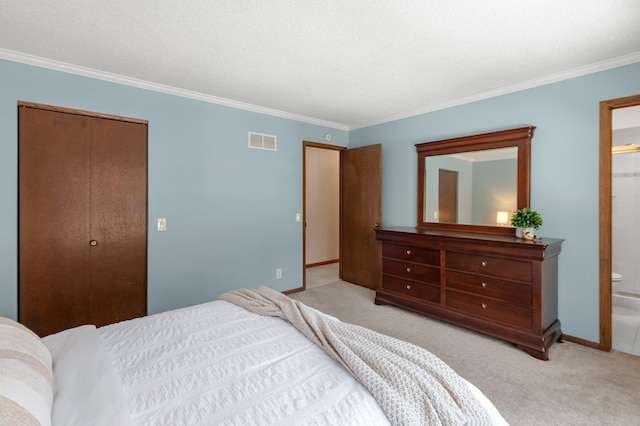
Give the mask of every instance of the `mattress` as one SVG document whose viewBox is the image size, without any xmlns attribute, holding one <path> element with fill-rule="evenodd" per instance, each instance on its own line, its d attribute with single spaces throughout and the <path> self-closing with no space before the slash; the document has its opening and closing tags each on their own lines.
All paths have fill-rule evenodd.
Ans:
<svg viewBox="0 0 640 426">
<path fill-rule="evenodd" d="M 348 371 L 284 320 L 255 314 L 228 302 L 221 300 L 123 322 L 99 328 L 84 326 L 43 338 L 53 357 L 54 387 L 52 425 L 116 424 L 123 425 L 337 425 L 382 425 L 390 424 L 375 399 Z M 466 382 L 496 424 L 506 424 L 494 406 L 475 386 Z"/>
</svg>

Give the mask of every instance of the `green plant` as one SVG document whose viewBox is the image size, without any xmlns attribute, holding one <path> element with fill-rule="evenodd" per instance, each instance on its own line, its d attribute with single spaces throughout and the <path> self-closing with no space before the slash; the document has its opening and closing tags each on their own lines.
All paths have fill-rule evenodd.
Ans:
<svg viewBox="0 0 640 426">
<path fill-rule="evenodd" d="M 528 228 L 539 229 L 543 222 L 541 215 L 537 212 L 526 207 L 515 211 L 511 217 L 511 225 L 518 228 Z"/>
</svg>

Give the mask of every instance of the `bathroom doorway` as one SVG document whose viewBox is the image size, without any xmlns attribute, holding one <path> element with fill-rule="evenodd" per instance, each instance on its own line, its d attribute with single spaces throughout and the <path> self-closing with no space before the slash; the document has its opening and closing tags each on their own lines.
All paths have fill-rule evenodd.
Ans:
<svg viewBox="0 0 640 426">
<path fill-rule="evenodd" d="M 640 105 L 612 110 L 612 294 L 612 349 L 640 356 L 640 268 L 636 261 L 640 256 L 640 247 L 636 244 L 640 237 L 640 176 Z"/>
<path fill-rule="evenodd" d="M 640 268 L 636 265 L 632 252 L 635 248 L 633 235 L 638 224 L 635 218 L 640 216 L 640 152 L 633 152 L 635 148 L 629 145 L 640 144 L 640 95 L 606 101 L 600 103 L 600 292 L 600 349 L 607 350 L 613 349 L 640 355 Z M 614 146 L 626 146 L 626 148 L 616 148 L 616 151 L 623 150 L 628 154 L 613 153 Z M 611 283 L 615 273 L 621 276 L 622 280 Z M 631 261 L 624 259 L 627 254 L 632 255 Z M 640 238 L 639 233 L 634 238 Z"/>
</svg>

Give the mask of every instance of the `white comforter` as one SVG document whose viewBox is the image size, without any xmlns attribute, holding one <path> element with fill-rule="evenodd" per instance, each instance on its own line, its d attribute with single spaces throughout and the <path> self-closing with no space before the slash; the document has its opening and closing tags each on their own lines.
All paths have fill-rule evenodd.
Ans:
<svg viewBox="0 0 640 426">
<path fill-rule="evenodd" d="M 257 315 L 225 301 L 217 301 L 120 323 L 96 329 L 88 325 L 43 338 L 54 358 L 54 396 L 53 425 L 197 425 L 230 424 L 253 425 L 265 424 L 294 425 L 381 425 L 389 423 L 372 395 L 340 365 L 282 319 Z M 496 424 L 507 424 L 495 408 L 477 388 L 469 384 L 474 393 L 488 410 Z"/>
</svg>

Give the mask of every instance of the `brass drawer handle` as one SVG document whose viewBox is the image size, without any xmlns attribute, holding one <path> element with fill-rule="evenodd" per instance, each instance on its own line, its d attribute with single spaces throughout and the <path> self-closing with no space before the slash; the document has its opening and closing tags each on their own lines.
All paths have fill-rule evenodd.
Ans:
<svg viewBox="0 0 640 426">
<path fill-rule="evenodd" d="M 406 285 L 406 289 L 409 290 L 411 289 L 411 285 Z"/>
<path fill-rule="evenodd" d="M 97 246 L 98 244 L 97 240 L 91 240 L 90 243 L 91 246 Z"/>
<path fill-rule="evenodd" d="M 486 309 L 488 305 L 486 303 L 482 303 L 481 305 L 483 309 Z"/>
<path fill-rule="evenodd" d="M 407 267 L 406 270 L 407 272 L 411 272 L 411 268 L 409 267 Z"/>
<path fill-rule="evenodd" d="M 407 250 L 406 253 L 407 255 L 411 255 L 412 251 L 411 250 Z"/>
<path fill-rule="evenodd" d="M 488 263 L 487 261 L 482 261 L 481 263 L 482 267 L 487 267 Z"/>
<path fill-rule="evenodd" d="M 482 282 L 481 285 L 484 289 L 485 288 L 487 287 L 487 283 L 486 282 Z"/>
</svg>

